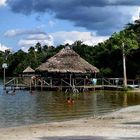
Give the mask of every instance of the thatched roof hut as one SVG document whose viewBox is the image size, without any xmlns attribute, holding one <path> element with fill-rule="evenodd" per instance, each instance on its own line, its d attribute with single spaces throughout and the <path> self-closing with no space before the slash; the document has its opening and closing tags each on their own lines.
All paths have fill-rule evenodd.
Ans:
<svg viewBox="0 0 140 140">
<path fill-rule="evenodd" d="M 36 71 L 45 72 L 49 72 L 54 73 L 52 72 L 65 73 L 96 73 L 100 71 L 97 68 L 90 64 L 82 58 L 73 50 L 69 47 L 66 47 L 61 50 L 55 55 L 47 60 L 46 62 L 41 64 L 37 69 L 36 67 Z"/>
<path fill-rule="evenodd" d="M 35 69 L 34 71 L 29 65 L 23 72 L 24 74 L 27 73 L 35 73 Z"/>
</svg>

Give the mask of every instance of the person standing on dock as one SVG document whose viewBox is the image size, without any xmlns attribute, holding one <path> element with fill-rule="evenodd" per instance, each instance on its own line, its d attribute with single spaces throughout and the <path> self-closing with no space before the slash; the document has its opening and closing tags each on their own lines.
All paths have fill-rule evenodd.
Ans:
<svg viewBox="0 0 140 140">
<path fill-rule="evenodd" d="M 94 86 L 97 84 L 97 79 L 96 78 L 92 78 L 91 81 Z"/>
<path fill-rule="evenodd" d="M 89 85 L 90 84 L 90 80 L 89 80 L 88 76 L 86 76 L 85 81 L 85 85 Z"/>
</svg>

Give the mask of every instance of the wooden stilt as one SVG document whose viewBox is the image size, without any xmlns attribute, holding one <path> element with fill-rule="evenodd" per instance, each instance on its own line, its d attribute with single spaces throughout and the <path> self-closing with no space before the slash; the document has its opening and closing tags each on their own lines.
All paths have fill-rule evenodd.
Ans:
<svg viewBox="0 0 140 140">
<path fill-rule="evenodd" d="M 70 73 L 70 86 L 73 84 L 71 83 L 72 81 L 71 82 L 72 75 Z"/>
<path fill-rule="evenodd" d="M 36 82 L 37 84 L 36 78 L 34 82 L 35 82 L 35 90 L 36 88 Z"/>
<path fill-rule="evenodd" d="M 30 92 L 32 92 L 32 79 L 30 79 Z"/>
<path fill-rule="evenodd" d="M 41 81 L 41 92 L 43 89 L 43 81 Z"/>
<path fill-rule="evenodd" d="M 51 89 L 53 86 L 53 82 L 51 77 L 50 81 Z"/>
</svg>

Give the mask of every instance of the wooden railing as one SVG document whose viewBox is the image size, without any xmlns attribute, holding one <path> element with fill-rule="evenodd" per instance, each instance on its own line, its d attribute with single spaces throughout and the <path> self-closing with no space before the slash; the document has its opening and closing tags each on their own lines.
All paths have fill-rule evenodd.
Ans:
<svg viewBox="0 0 140 140">
<path fill-rule="evenodd" d="M 42 77 L 33 79 L 30 77 L 12 77 L 10 78 L 6 78 L 6 81 L 5 86 L 13 86 L 17 87 L 20 86 L 31 87 L 29 88 L 36 87 L 52 87 L 65 87 L 63 86 L 68 87 L 75 88 L 79 86 L 84 86 L 82 87 L 89 86 L 93 86 L 93 83 L 92 83 L 89 78 L 89 82 L 88 83 L 86 78 L 70 78 L 72 79 L 66 78 L 52 78 Z M 119 86 L 123 86 L 123 78 L 97 78 L 97 81 L 96 85 L 102 85 L 102 86 L 106 85 Z M 128 79 L 127 84 L 128 82 L 128 86 L 135 87 L 140 87 L 140 81 L 136 79 Z"/>
</svg>

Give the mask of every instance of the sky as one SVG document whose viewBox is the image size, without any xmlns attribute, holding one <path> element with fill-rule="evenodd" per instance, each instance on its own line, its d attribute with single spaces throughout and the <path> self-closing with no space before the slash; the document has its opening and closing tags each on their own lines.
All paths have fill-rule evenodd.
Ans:
<svg viewBox="0 0 140 140">
<path fill-rule="evenodd" d="M 0 0 L 0 50 L 4 51 L 6 49 L 10 49 L 15 52 L 21 49 L 24 51 L 28 51 L 29 47 L 34 46 L 38 41 L 43 45 L 50 45 L 57 46 L 61 44 L 65 44 L 67 43 L 71 44 L 77 40 L 81 40 L 84 43 L 88 45 L 94 45 L 107 39 L 111 36 L 112 33 L 117 32 L 121 30 L 125 27 L 127 23 L 131 23 L 135 20 L 139 18 L 140 6 L 140 0 Z"/>
</svg>

